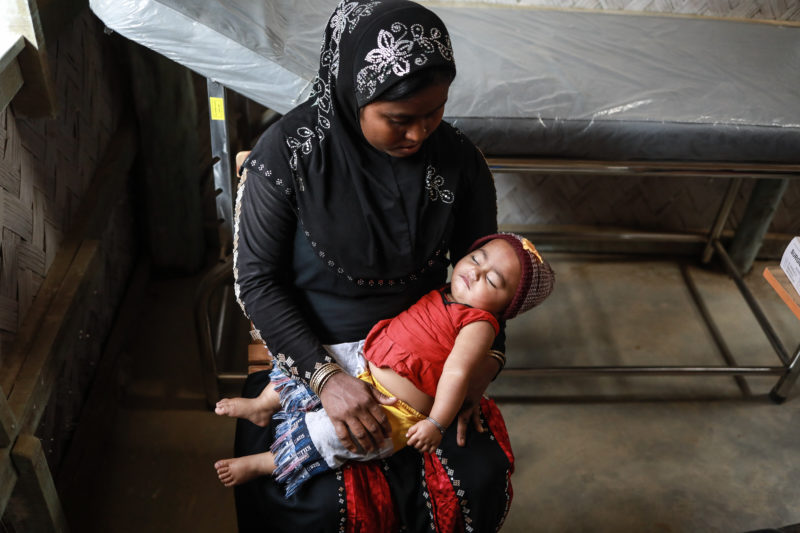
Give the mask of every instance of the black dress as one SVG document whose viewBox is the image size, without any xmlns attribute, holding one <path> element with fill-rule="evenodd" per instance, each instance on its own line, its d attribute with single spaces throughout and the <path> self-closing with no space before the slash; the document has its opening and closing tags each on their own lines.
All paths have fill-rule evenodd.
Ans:
<svg viewBox="0 0 800 533">
<path fill-rule="evenodd" d="M 482 154 L 459 132 L 444 121 L 426 140 L 417 154 L 395 159 L 370 147 L 361 134 L 357 110 L 403 76 L 433 65 L 453 63 L 452 51 L 444 25 L 431 11 L 408 1 L 341 1 L 326 30 L 315 92 L 309 100 L 290 112 L 263 134 L 244 164 L 236 204 L 234 247 L 235 294 L 243 309 L 272 352 L 277 365 L 306 383 L 318 366 L 331 358 L 321 345 L 363 339 L 376 321 L 394 316 L 446 281 L 450 258 L 460 258 L 476 238 L 496 231 L 496 197 L 493 180 Z M 490 400 L 481 401 L 487 433 L 470 432 L 465 448 L 455 445 L 455 425 L 447 432 L 436 454 L 420 454 L 410 447 L 381 462 L 355 464 L 310 480 L 290 499 L 271 478 L 261 477 L 235 488 L 240 531 L 310 532 L 315 531 L 494 531 L 501 525 L 510 503 L 513 459 L 501 415 Z M 237 424 L 236 456 L 268 451 L 275 427 L 260 428 L 245 420 Z M 242 395 L 255 398 L 270 380 L 267 371 L 249 376 Z M 502 349 L 502 334 L 495 345 Z"/>
</svg>

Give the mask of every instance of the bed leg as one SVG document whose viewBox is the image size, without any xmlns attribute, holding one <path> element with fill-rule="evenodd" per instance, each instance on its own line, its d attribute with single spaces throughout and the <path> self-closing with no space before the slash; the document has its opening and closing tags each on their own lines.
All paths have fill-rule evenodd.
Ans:
<svg viewBox="0 0 800 533">
<path fill-rule="evenodd" d="M 743 275 L 750 271 L 757 254 L 761 247 L 763 240 L 788 184 L 788 179 L 784 178 L 776 179 L 761 179 L 757 180 L 749 199 L 742 219 L 737 229 L 731 245 L 729 254 L 739 272 Z"/>
<path fill-rule="evenodd" d="M 737 197 L 742 182 L 742 178 L 731 179 L 710 233 L 709 232 L 708 240 L 702 255 L 702 263 L 705 264 L 710 261 L 714 251 L 714 242 L 719 240 L 722 233 L 729 218 L 730 213 Z"/>
<path fill-rule="evenodd" d="M 769 396 L 772 401 L 778 404 L 782 403 L 786 400 L 791 389 L 800 374 L 800 346 L 798 346 L 796 352 L 787 368 L 786 372 L 782 375 L 777 383 L 771 391 Z"/>
</svg>

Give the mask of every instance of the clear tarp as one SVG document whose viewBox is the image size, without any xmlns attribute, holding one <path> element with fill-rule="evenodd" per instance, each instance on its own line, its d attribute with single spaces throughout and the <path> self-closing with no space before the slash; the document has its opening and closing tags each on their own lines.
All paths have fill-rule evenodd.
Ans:
<svg viewBox="0 0 800 533">
<path fill-rule="evenodd" d="M 524 119 L 545 128 L 564 122 L 591 128 L 597 122 L 700 124 L 713 127 L 752 126 L 800 128 L 800 27 L 705 18 L 557 10 L 482 4 L 422 2 L 439 14 L 451 32 L 458 72 L 445 113 L 447 118 Z M 283 114 L 306 97 L 316 69 L 323 28 L 337 0 L 191 0 L 90 0 L 91 8 L 109 28 Z"/>
</svg>

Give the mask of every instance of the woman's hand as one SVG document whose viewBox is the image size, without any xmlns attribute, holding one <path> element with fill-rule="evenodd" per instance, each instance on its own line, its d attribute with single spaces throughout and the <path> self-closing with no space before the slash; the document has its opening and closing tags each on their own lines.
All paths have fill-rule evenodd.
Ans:
<svg viewBox="0 0 800 533">
<path fill-rule="evenodd" d="M 496 359 L 487 356 L 479 368 L 473 373 L 463 406 L 457 417 L 457 442 L 458 446 L 462 447 L 466 446 L 466 438 L 470 423 L 474 426 L 475 430 L 481 433 L 486 432 L 481 422 L 480 399 L 483 394 L 500 368 L 499 364 Z"/>
<path fill-rule="evenodd" d="M 328 379 L 320 395 L 323 406 L 333 424 L 338 438 L 349 451 L 356 453 L 362 450 L 370 453 L 379 448 L 391 433 L 391 426 L 385 411 L 381 408 L 381 404 L 386 405 L 394 404 L 398 399 L 384 395 L 368 384 L 343 372 L 339 372 Z"/>
<path fill-rule="evenodd" d="M 462 408 L 457 417 L 457 442 L 458 446 L 462 447 L 466 446 L 466 436 L 471 421 L 475 429 L 479 433 L 486 431 L 481 422 L 480 399 L 480 394 L 477 399 L 467 398 Z"/>
<path fill-rule="evenodd" d="M 426 453 L 434 453 L 438 447 L 442 439 L 442 435 L 439 429 L 427 419 L 418 422 L 409 429 L 406 435 L 408 438 L 408 445 L 412 446 L 421 452 Z"/>
</svg>

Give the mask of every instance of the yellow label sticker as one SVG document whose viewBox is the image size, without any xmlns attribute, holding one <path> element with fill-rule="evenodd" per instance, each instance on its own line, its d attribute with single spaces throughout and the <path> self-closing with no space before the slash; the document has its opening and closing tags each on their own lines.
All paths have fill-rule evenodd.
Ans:
<svg viewBox="0 0 800 533">
<path fill-rule="evenodd" d="M 209 100 L 211 119 L 214 120 L 225 120 L 224 99 L 219 97 L 210 97 Z"/>
</svg>

